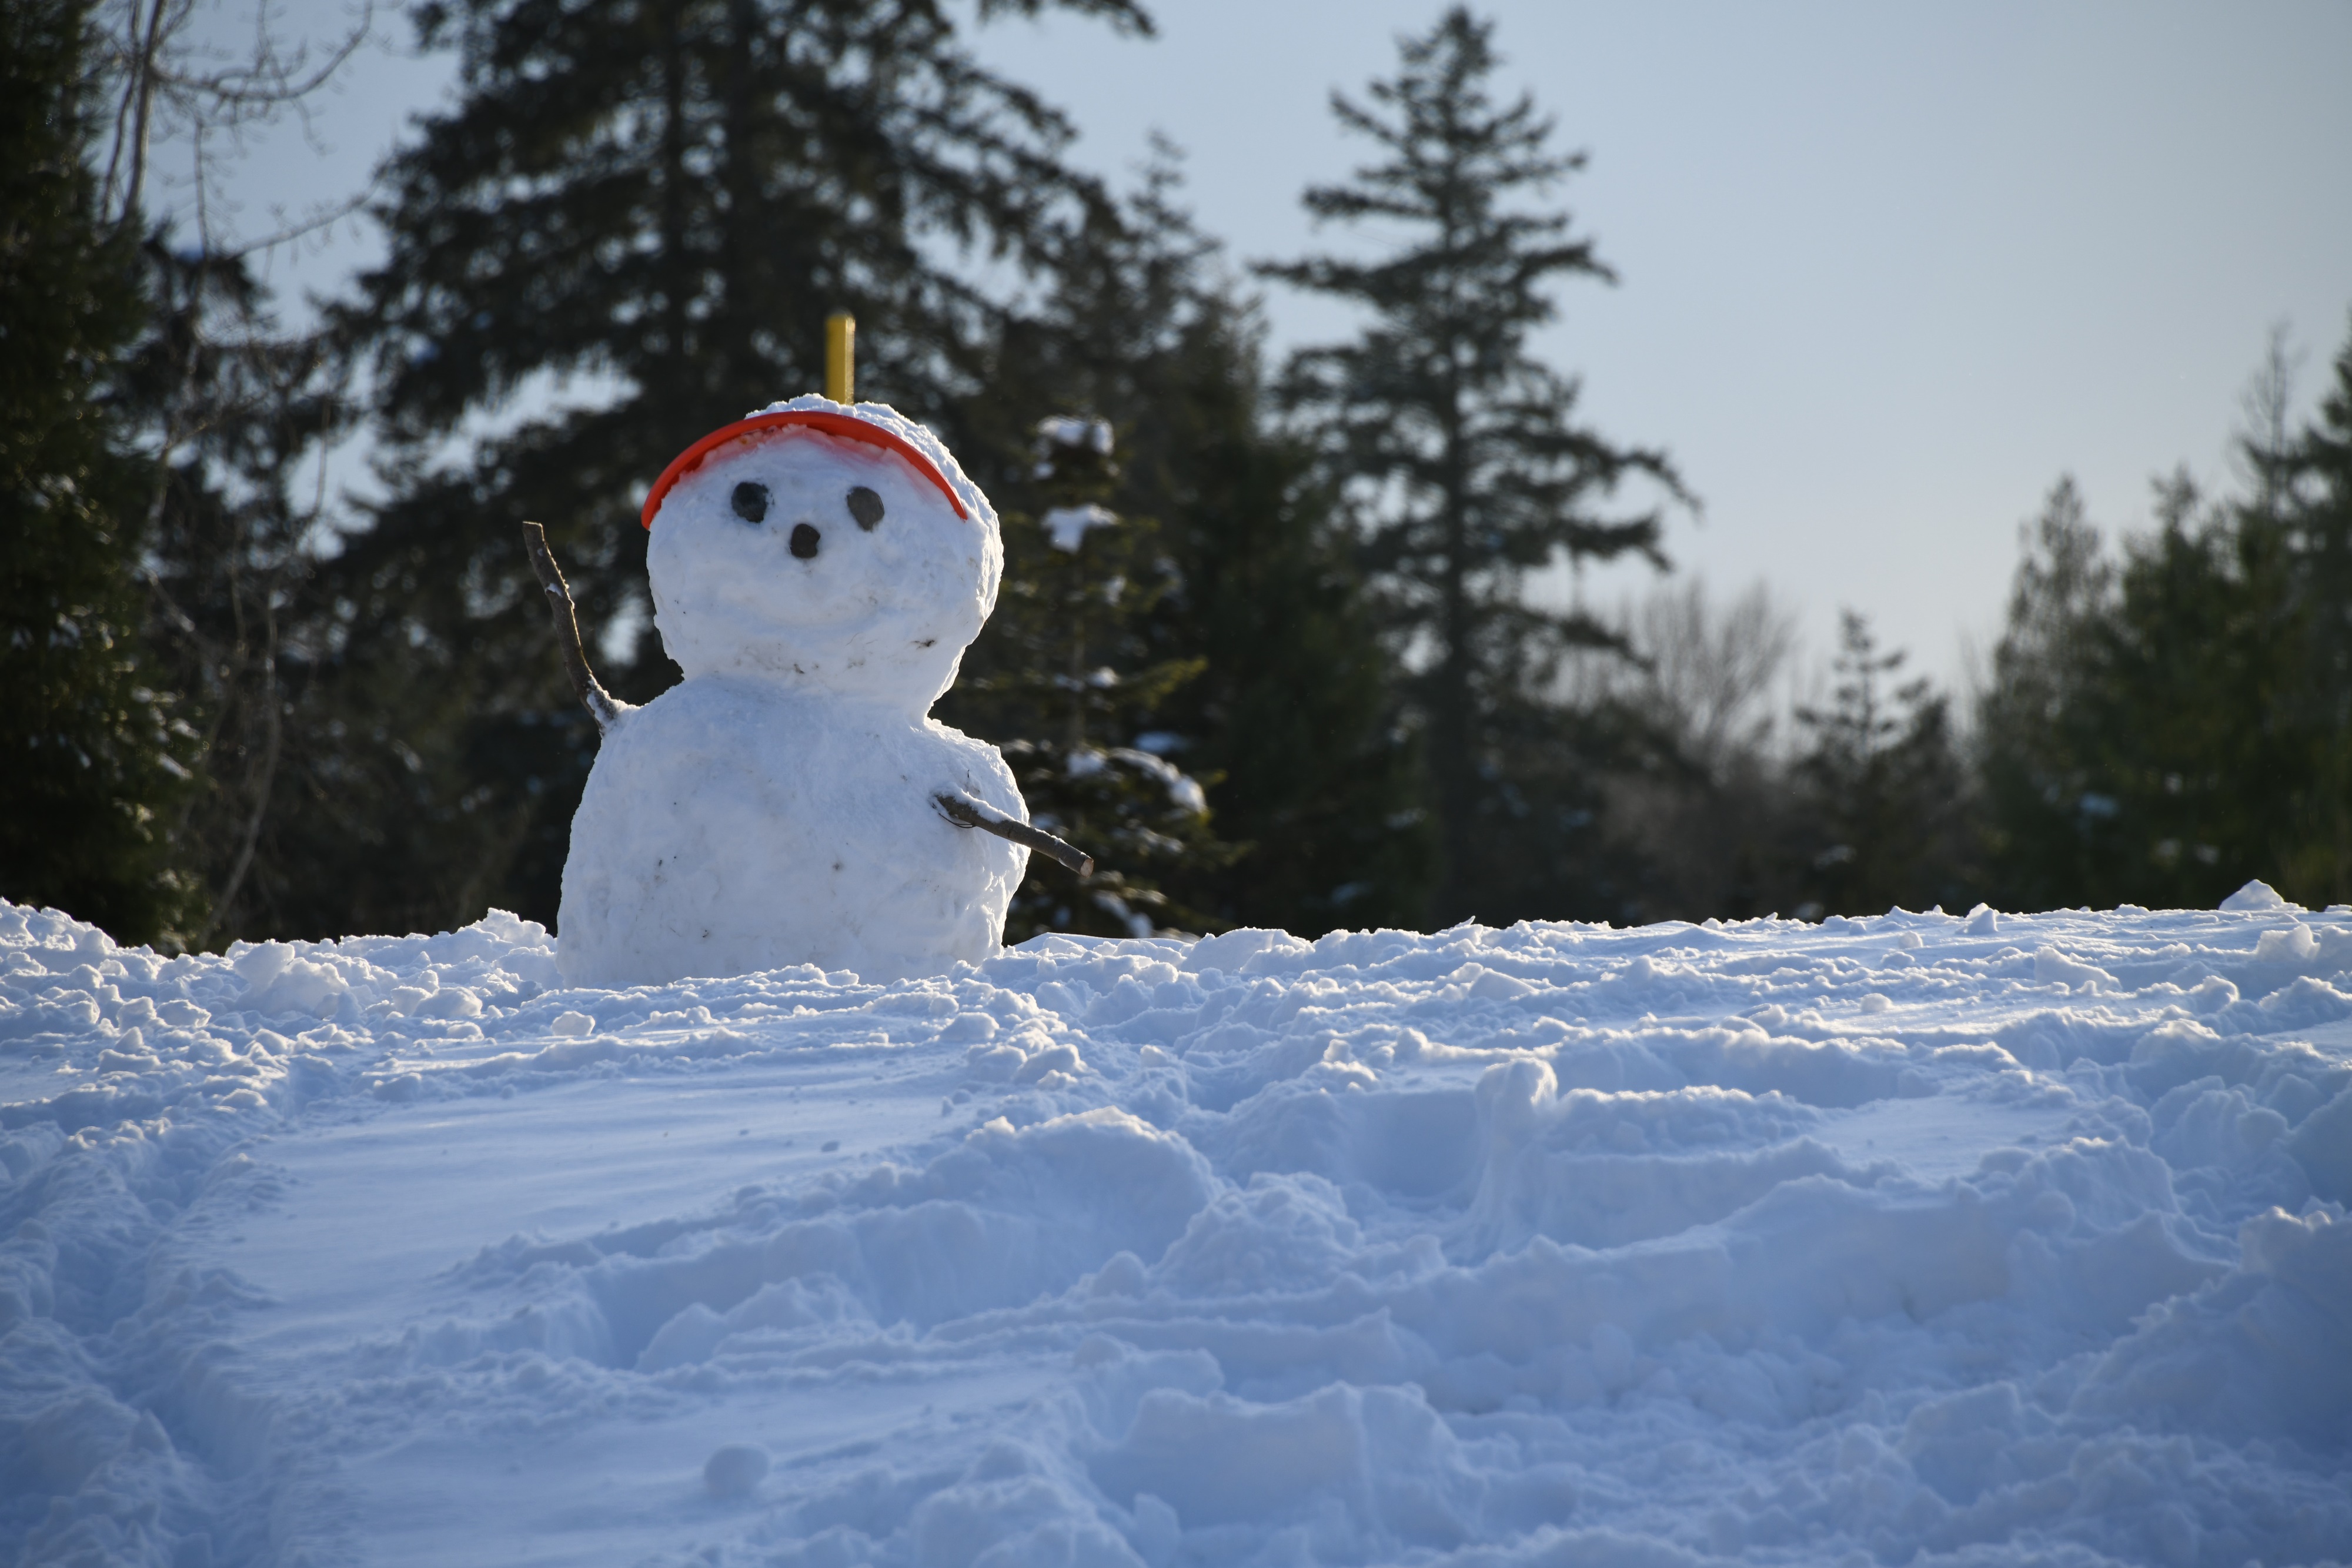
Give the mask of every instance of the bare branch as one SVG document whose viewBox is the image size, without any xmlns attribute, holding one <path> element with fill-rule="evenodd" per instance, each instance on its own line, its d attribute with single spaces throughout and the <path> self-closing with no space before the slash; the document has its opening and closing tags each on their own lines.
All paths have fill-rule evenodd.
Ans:
<svg viewBox="0 0 2352 1568">
<path fill-rule="evenodd" d="M 305 136 L 316 146 L 310 103 L 313 95 L 341 71 L 373 34 L 375 0 L 362 0 L 355 21 L 320 53 L 306 40 L 286 50 L 273 32 L 280 16 L 266 3 L 256 9 L 254 38 L 247 56 L 228 58 L 191 38 L 194 0 L 112 0 L 107 6 L 108 75 L 120 82 L 100 204 L 110 224 L 136 220 L 147 185 L 152 144 L 184 135 L 194 142 L 192 176 L 199 206 L 220 172 L 204 142 L 208 134 L 225 132 L 240 151 L 247 128 L 269 124 L 289 109 L 301 120 Z"/>
<path fill-rule="evenodd" d="M 221 259 L 232 261 L 264 253 L 305 238 L 365 209 L 371 195 L 363 191 L 346 199 L 313 207 L 310 215 L 282 226 L 274 233 L 257 239 L 241 241 L 232 248 L 224 248 L 215 252 Z M 282 209 L 273 208 L 273 215 L 282 215 Z"/>
<path fill-rule="evenodd" d="M 574 604 L 565 581 L 547 545 L 541 524 L 528 520 L 522 524 L 525 546 L 535 573 L 546 595 L 566 671 L 580 698 L 604 731 L 608 731 L 626 709 L 614 699 L 599 683 L 586 661 L 577 622 Z"/>
<path fill-rule="evenodd" d="M 261 663 L 264 682 L 260 701 L 267 723 L 264 753 L 257 770 L 259 781 L 236 859 L 219 894 L 212 900 L 210 913 L 194 946 L 202 949 L 220 928 L 250 870 L 270 801 L 282 746 L 282 706 L 277 679 L 278 634 L 273 595 L 264 595 L 267 642 Z"/>
<path fill-rule="evenodd" d="M 1062 840 L 1031 825 L 997 813 L 984 804 L 962 794 L 939 793 L 934 798 L 943 816 L 959 826 L 983 831 L 1050 857 L 1082 877 L 1090 874 L 1094 866 L 1093 858 Z"/>
<path fill-rule="evenodd" d="M 125 217 L 136 211 L 142 191 L 151 138 L 151 118 L 157 80 L 159 57 L 166 32 L 167 0 L 153 0 L 142 26 L 138 0 L 131 0 L 125 11 L 128 38 L 118 54 L 124 72 L 122 100 L 116 116 L 115 131 L 101 199 L 101 212 L 110 212 L 120 173 L 125 192 L 121 210 Z M 184 5 L 172 19 L 169 31 L 175 33 L 188 12 Z"/>
</svg>

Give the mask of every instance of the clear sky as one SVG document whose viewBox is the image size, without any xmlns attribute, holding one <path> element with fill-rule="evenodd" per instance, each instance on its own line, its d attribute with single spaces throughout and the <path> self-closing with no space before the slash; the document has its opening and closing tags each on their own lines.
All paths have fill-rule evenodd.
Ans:
<svg viewBox="0 0 2352 1568">
<path fill-rule="evenodd" d="M 2111 528 L 2145 524 L 2148 477 L 2180 464 L 2219 485 L 2242 394 L 2276 324 L 2304 355 L 2299 406 L 2307 410 L 2352 317 L 2352 5 L 2336 0 L 2188 5 L 2163 0 L 1975 1 L 1969 5 L 1492 2 L 1504 88 L 1529 89 L 1591 166 L 1557 193 L 1623 281 L 1565 284 L 1540 351 L 1586 382 L 1585 412 L 1613 440 L 1668 447 L 1706 510 L 1669 527 L 1676 566 L 1727 591 L 1762 578 L 1801 614 L 1814 653 L 1826 653 L 1841 605 L 1869 612 L 1884 637 L 1948 681 L 1996 634 L 2020 525 L 2063 472 L 2077 476 L 2095 520 Z M 1397 34 L 1427 29 L 1443 8 L 1430 0 L 1158 0 L 1159 37 L 1139 41 L 1075 18 L 1002 22 L 978 35 L 983 57 L 1067 110 L 1082 132 L 1077 161 L 1124 180 L 1158 129 L 1187 151 L 1188 204 L 1238 264 L 1371 240 L 1313 228 L 1297 201 L 1305 184 L 1339 178 L 1370 150 L 1338 131 L 1327 99 L 1394 69 Z M 405 119 L 445 89 L 446 64 L 367 52 L 318 113 L 311 146 L 290 126 L 257 141 L 236 180 L 237 224 L 259 233 L 272 203 L 298 205 L 356 190 Z M 1345 333 L 1350 319 L 1333 305 L 1268 285 L 1268 319 L 1284 346 Z M 351 227 L 280 274 L 300 288 L 325 289 L 373 250 Z M 1647 571 L 1596 572 L 1585 591 L 1606 601 Z"/>
</svg>

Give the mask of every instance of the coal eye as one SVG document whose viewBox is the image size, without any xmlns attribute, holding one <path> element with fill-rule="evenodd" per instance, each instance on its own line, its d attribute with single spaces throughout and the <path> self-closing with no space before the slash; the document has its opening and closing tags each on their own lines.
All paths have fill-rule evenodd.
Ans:
<svg viewBox="0 0 2352 1568">
<path fill-rule="evenodd" d="M 746 482 L 735 486 L 731 497 L 732 510 L 747 522 L 756 523 L 763 521 L 770 506 L 770 493 L 766 486 L 755 483 Z"/>
<path fill-rule="evenodd" d="M 859 486 L 849 490 L 846 499 L 848 509 L 860 528 L 870 531 L 884 518 L 885 504 L 876 492 L 867 487 Z"/>
</svg>

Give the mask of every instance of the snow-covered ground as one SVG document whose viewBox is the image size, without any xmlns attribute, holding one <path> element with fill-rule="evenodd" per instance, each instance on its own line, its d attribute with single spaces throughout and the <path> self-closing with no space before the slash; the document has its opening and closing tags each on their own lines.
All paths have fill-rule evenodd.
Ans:
<svg viewBox="0 0 2352 1568">
<path fill-rule="evenodd" d="M 1113 942 L 1047 937 L 944 979 L 874 987 L 806 969 L 617 992 L 563 989 L 544 932 L 502 915 L 459 932 L 159 960 L 57 915 L 0 906 L 0 1555 L 37 1563 L 1109 1564 L 1878 1563 L 2286 1564 L 2352 1556 L 2352 910 L 2314 915 L 2242 897 L 2240 910 L 1495 929 Z"/>
</svg>

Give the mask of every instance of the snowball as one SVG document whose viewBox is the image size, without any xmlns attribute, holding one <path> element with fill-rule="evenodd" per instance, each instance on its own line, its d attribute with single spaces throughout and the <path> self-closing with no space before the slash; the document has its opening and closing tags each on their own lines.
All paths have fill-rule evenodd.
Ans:
<svg viewBox="0 0 2352 1568">
<path fill-rule="evenodd" d="M 958 960 L 979 962 L 997 950 L 1009 902 L 1025 869 L 1027 851 L 941 817 L 932 797 L 960 791 L 1019 820 L 1027 814 L 1010 770 L 996 749 L 934 722 L 873 704 L 829 698 L 764 680 L 704 674 L 675 688 L 608 731 L 576 816 L 563 883 L 559 960 L 570 983 L 614 988 L 748 973 L 807 962 L 877 982 L 942 972 Z"/>
<path fill-rule="evenodd" d="M 993 513 L 967 483 L 959 495 L 968 517 L 903 455 L 802 426 L 784 426 L 752 434 L 712 455 L 677 483 L 653 518 L 647 559 L 657 626 L 667 652 L 690 679 L 711 674 L 751 674 L 793 686 L 883 701 L 920 713 L 952 684 L 962 654 L 993 607 L 1003 558 Z M 925 431 L 894 416 L 887 429 L 903 439 L 920 434 L 926 455 L 948 476 L 954 461 Z M 861 489 L 878 499 L 881 516 L 869 527 L 851 510 L 851 495 Z M 818 399 L 777 406 L 850 413 Z"/>
</svg>

